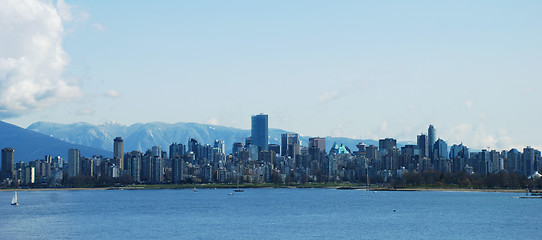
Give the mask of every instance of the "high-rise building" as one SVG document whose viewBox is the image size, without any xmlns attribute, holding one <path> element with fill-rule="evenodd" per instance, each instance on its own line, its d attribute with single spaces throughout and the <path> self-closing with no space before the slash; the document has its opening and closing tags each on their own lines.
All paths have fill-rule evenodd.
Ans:
<svg viewBox="0 0 542 240">
<path fill-rule="evenodd" d="M 417 145 L 420 152 L 420 156 L 423 157 L 427 157 L 429 156 L 429 152 L 428 139 L 427 135 L 423 134 L 417 136 Z"/>
<path fill-rule="evenodd" d="M 296 154 L 300 154 L 295 151 L 295 150 L 300 148 L 300 144 L 299 135 L 296 133 L 287 133 L 281 135 L 281 156 L 289 156 L 293 158 Z"/>
<path fill-rule="evenodd" d="M 326 151 L 326 147 L 325 138 L 315 137 L 317 138 L 309 138 L 309 141 L 308 148 L 314 147 L 318 148 L 321 152 L 325 152 Z"/>
<path fill-rule="evenodd" d="M 232 148 L 232 154 L 234 155 L 240 151 L 243 150 L 244 146 L 242 142 L 234 142 Z"/>
<path fill-rule="evenodd" d="M 176 143 L 172 143 L 169 148 L 169 158 L 172 159 L 176 156 L 183 157 L 186 153 L 186 149 L 185 145 Z"/>
<path fill-rule="evenodd" d="M 520 172 L 521 174 L 521 153 L 516 149 L 510 149 L 512 150 L 508 151 L 508 170 L 511 171 L 516 172 Z"/>
<path fill-rule="evenodd" d="M 275 154 L 280 154 L 280 149 L 281 151 L 280 145 L 276 144 L 269 144 L 268 147 L 268 151 L 272 151 Z"/>
<path fill-rule="evenodd" d="M 114 140 L 114 158 L 116 163 L 118 164 L 119 168 L 120 171 L 124 170 L 124 143 L 122 138 L 120 137 L 116 137 Z"/>
<path fill-rule="evenodd" d="M 2 150 L 2 171 L 0 175 L 3 179 L 8 178 L 13 179 L 14 175 L 14 169 L 15 171 L 14 164 L 14 149 L 12 148 L 5 148 L 3 149 Z"/>
<path fill-rule="evenodd" d="M 428 151 L 429 157 L 433 157 L 433 148 L 436 141 L 436 131 L 433 125 L 430 125 L 428 129 Z"/>
<path fill-rule="evenodd" d="M 433 149 L 435 158 L 444 159 L 448 159 L 448 148 L 447 143 L 443 140 L 439 138 L 434 144 Z"/>
<path fill-rule="evenodd" d="M 392 138 L 386 138 L 384 139 L 380 139 L 379 142 L 379 149 L 382 150 L 386 150 L 390 153 L 393 148 L 396 148 L 397 144 L 397 140 Z"/>
<path fill-rule="evenodd" d="M 530 176 L 535 170 L 535 149 L 529 146 L 523 149 L 523 164 L 522 162 L 523 167 L 522 168 L 525 176 Z"/>
<path fill-rule="evenodd" d="M 258 147 L 259 151 L 269 150 L 268 149 L 268 115 L 264 114 L 258 114 L 260 115 L 256 115 L 252 116 L 251 139 L 252 137 L 251 144 L 252 144 Z"/>
<path fill-rule="evenodd" d="M 80 151 L 77 149 L 73 148 L 68 151 L 68 177 L 75 177 L 79 175 L 80 169 Z"/>
<path fill-rule="evenodd" d="M 224 140 L 218 140 L 218 139 L 214 141 L 214 143 L 213 150 L 214 148 L 216 152 L 225 154 L 225 147 Z"/>
</svg>

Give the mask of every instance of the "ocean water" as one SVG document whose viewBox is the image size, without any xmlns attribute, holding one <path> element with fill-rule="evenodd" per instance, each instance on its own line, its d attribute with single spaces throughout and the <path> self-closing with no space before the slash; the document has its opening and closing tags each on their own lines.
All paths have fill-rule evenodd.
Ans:
<svg viewBox="0 0 542 240">
<path fill-rule="evenodd" d="M 202 189 L 197 192 L 187 190 L 93 190 L 71 191 L 18 191 L 19 206 L 9 205 L 14 192 L 0 192 L 0 239 L 536 239 L 540 238 L 542 199 L 519 199 L 514 197 L 525 195 L 518 193 L 457 192 L 378 192 L 355 190 L 315 189 L 247 189 L 243 192 L 231 195 L 233 189 Z"/>
</svg>

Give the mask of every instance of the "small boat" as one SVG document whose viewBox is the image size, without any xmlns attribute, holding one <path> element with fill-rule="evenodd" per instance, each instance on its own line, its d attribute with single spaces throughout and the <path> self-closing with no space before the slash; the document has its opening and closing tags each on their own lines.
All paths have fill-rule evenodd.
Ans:
<svg viewBox="0 0 542 240">
<path fill-rule="evenodd" d="M 239 184 L 239 180 L 237 184 L 237 189 L 234 190 L 234 192 L 244 192 L 244 190 L 242 189 L 240 189 Z"/>
<path fill-rule="evenodd" d="M 234 193 L 230 193 L 227 195 L 234 195 Z"/>
<path fill-rule="evenodd" d="M 14 193 L 13 199 L 12 197 L 11 205 L 16 206 L 18 205 L 17 194 L 16 190 Z"/>
</svg>

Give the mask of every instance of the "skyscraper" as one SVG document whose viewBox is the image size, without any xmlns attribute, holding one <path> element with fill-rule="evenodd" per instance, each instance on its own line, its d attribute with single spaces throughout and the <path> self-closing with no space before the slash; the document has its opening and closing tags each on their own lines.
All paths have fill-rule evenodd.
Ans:
<svg viewBox="0 0 542 240">
<path fill-rule="evenodd" d="M 420 156 L 423 157 L 427 157 L 429 156 L 428 139 L 427 135 L 423 134 L 417 136 L 417 145 L 420 152 Z"/>
<path fill-rule="evenodd" d="M 117 163 L 118 163 L 119 169 L 120 171 L 124 170 L 124 146 L 123 139 L 120 137 L 116 137 L 114 140 L 114 158 Z"/>
<path fill-rule="evenodd" d="M 299 135 L 296 133 L 287 133 L 281 135 L 281 156 L 289 156 L 293 158 L 296 154 L 300 154 L 295 151 L 295 150 L 300 148 L 300 144 Z"/>
<path fill-rule="evenodd" d="M 436 141 L 436 131 L 433 125 L 430 125 L 428 129 L 428 153 L 429 157 L 433 157 L 433 148 Z"/>
<path fill-rule="evenodd" d="M 251 138 L 252 138 L 251 144 L 252 144 L 258 147 L 259 151 L 269 150 L 268 149 L 268 115 L 264 114 L 260 113 L 262 114 L 252 116 Z"/>
<path fill-rule="evenodd" d="M 77 177 L 80 171 L 80 151 L 77 149 L 73 148 L 68 151 L 68 177 Z"/>
<path fill-rule="evenodd" d="M 397 144 L 397 140 L 392 138 L 386 138 L 384 139 L 380 139 L 379 142 L 379 148 L 380 150 L 384 149 L 388 151 L 389 153 L 394 148 L 396 148 Z"/>
<path fill-rule="evenodd" d="M 2 171 L 0 175 L 3 179 L 8 178 L 13 179 L 14 171 L 14 149 L 12 148 L 6 148 L 2 149 Z"/>
<path fill-rule="evenodd" d="M 325 146 L 326 148 L 325 138 L 315 137 L 317 138 L 309 138 L 309 141 L 308 148 L 314 147 L 318 148 L 321 152 L 325 152 L 326 151 Z"/>
</svg>

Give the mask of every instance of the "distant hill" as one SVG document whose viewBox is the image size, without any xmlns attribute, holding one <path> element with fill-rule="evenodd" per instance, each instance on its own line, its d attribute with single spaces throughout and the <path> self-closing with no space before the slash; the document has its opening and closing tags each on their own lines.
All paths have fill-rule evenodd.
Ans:
<svg viewBox="0 0 542 240">
<path fill-rule="evenodd" d="M 174 142 L 179 143 L 186 144 L 190 138 L 194 138 L 203 144 L 213 144 L 215 139 L 225 140 L 226 152 L 230 154 L 233 142 L 244 142 L 244 139 L 251 135 L 250 130 L 245 130 L 228 127 L 194 123 L 177 123 L 171 124 L 159 122 L 145 123 L 139 123 L 128 126 L 116 123 L 108 123 L 97 125 L 86 123 L 62 124 L 46 122 L 37 122 L 31 125 L 26 129 L 52 136 L 62 140 L 76 144 L 84 145 L 111 151 L 113 150 L 113 139 L 119 136 L 124 139 L 124 149 L 126 152 L 134 150 L 143 151 L 156 145 L 161 146 L 163 150 L 169 151 L 169 145 Z M 363 140 L 346 138 L 326 137 L 326 150 L 330 148 L 334 142 L 348 146 L 352 150 L 356 150 L 356 145 L 361 141 L 368 145 L 378 145 L 378 142 L 374 140 Z M 281 129 L 269 129 L 269 143 L 280 144 L 281 134 L 289 132 Z M 303 146 L 307 146 L 308 142 L 309 136 L 300 136 Z M 406 143 L 404 142 L 399 143 L 400 146 Z"/>
<path fill-rule="evenodd" d="M 38 159 L 43 159 L 45 155 L 60 156 L 67 162 L 67 154 L 69 149 L 76 148 L 80 150 L 82 155 L 88 157 L 95 155 L 102 155 L 108 157 L 112 157 L 112 152 L 98 148 L 97 148 L 71 143 L 57 139 L 47 135 L 32 131 L 1 121 L 0 122 L 0 148 L 12 147 L 15 151 L 15 161 L 18 162 L 22 161 L 27 162 Z"/>
</svg>

